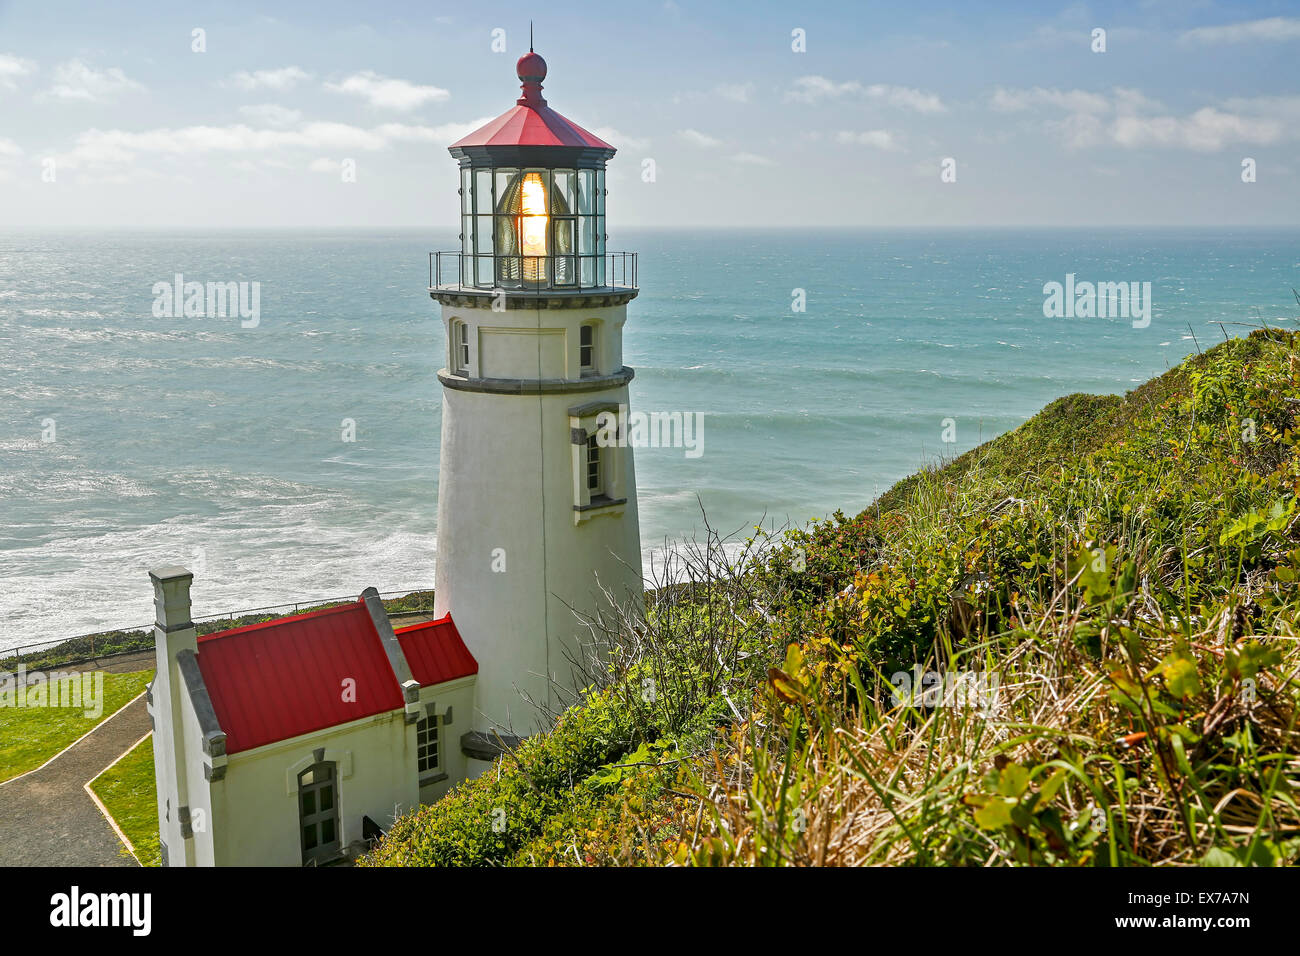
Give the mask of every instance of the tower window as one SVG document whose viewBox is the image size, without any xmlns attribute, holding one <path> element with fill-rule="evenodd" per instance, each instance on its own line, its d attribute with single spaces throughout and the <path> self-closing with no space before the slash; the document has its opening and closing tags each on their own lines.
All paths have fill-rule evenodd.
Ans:
<svg viewBox="0 0 1300 956">
<path fill-rule="evenodd" d="M 437 718 L 432 716 L 418 720 L 416 725 L 417 733 L 417 755 L 418 771 L 420 775 L 437 771 L 439 767 L 439 747 Z"/>
<path fill-rule="evenodd" d="M 586 478 L 587 488 L 591 497 L 598 497 L 602 492 L 601 449 L 598 444 L 595 434 L 588 436 L 587 442 L 586 465 Z"/>
<path fill-rule="evenodd" d="M 580 327 L 580 340 L 579 344 L 580 360 L 580 369 L 585 372 L 593 371 L 595 367 L 595 326 L 591 324 L 585 324 Z"/>
<path fill-rule="evenodd" d="M 452 324 L 452 362 L 455 373 L 464 376 L 468 376 L 470 359 L 469 330 L 467 324 L 458 320 Z"/>
</svg>

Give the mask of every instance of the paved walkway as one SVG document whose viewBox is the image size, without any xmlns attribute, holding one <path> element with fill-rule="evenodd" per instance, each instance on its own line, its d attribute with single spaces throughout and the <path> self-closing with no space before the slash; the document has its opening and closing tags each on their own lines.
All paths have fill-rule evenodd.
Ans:
<svg viewBox="0 0 1300 956">
<path fill-rule="evenodd" d="M 142 695 L 99 725 L 41 769 L 0 785 L 0 866 L 132 866 L 136 864 L 83 786 L 151 730 L 145 699 Z M 153 665 L 152 651 L 142 655 L 103 661 L 99 668 L 116 672 L 138 671 Z M 91 670 L 97 665 L 93 662 L 61 670 Z"/>
</svg>

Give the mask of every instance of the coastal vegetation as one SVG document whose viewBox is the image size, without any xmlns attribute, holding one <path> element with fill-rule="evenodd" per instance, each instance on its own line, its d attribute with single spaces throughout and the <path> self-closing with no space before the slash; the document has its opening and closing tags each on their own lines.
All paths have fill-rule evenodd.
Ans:
<svg viewBox="0 0 1300 956">
<path fill-rule="evenodd" d="M 1295 439 L 1300 373 L 1296 334 L 1264 328 L 1210 349 L 1124 396 L 1069 396 L 1054 402 L 1022 427 L 899 483 L 863 512 L 780 533 L 757 531 L 738 547 L 712 530 L 675 556 L 679 564 L 642 608 L 612 607 L 590 622 L 589 686 L 549 732 L 530 737 L 489 772 L 399 819 L 362 865 L 1280 865 L 1300 858 L 1297 620 L 1300 616 L 1300 534 L 1296 503 L 1300 474 Z"/>
</svg>

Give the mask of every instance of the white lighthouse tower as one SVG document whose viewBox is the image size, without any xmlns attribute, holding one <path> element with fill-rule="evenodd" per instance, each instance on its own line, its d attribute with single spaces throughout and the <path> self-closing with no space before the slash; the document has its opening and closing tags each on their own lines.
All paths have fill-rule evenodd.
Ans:
<svg viewBox="0 0 1300 956">
<path fill-rule="evenodd" d="M 523 92 L 513 109 L 449 147 L 460 165 L 461 251 L 432 256 L 430 294 L 441 306 L 449 359 L 439 375 L 443 391 L 436 575 L 436 615 L 450 613 L 479 664 L 476 707 L 461 747 L 473 758 L 490 759 L 501 745 L 540 729 L 543 712 L 563 708 L 580 679 L 573 666 L 591 640 L 579 617 L 607 604 L 606 592 L 622 602 L 643 599 L 633 450 L 608 425 L 628 403 L 633 370 L 623 365 L 622 338 L 628 303 L 637 295 L 635 254 L 606 252 L 605 165 L 616 149 L 549 108 L 541 94 L 546 62 L 531 50 L 516 63 Z"/>
</svg>

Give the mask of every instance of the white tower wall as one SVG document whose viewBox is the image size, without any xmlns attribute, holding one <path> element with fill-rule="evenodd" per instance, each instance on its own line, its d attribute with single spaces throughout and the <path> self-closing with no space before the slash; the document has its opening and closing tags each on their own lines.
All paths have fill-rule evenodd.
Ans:
<svg viewBox="0 0 1300 956">
<path fill-rule="evenodd" d="M 465 376 L 440 371 L 443 393 L 435 614 L 450 612 L 480 665 L 473 730 L 522 737 L 543 727 L 542 710 L 563 710 L 581 682 L 569 660 L 584 655 L 591 636 L 573 612 L 590 613 L 607 602 L 600 590 L 605 587 L 622 601 L 640 601 L 642 585 L 633 455 L 630 446 L 601 449 L 602 494 L 593 501 L 586 487 L 586 434 L 595 434 L 599 412 L 628 407 L 630 370 L 623 368 L 621 338 L 628 296 L 578 296 L 544 299 L 540 309 L 514 299 L 504 311 L 492 311 L 490 297 L 449 297 L 442 304 L 451 366 L 458 365 L 456 323 L 466 323 L 471 352 Z M 580 327 L 594 325 L 594 367 L 584 371 L 580 362 Z"/>
</svg>

